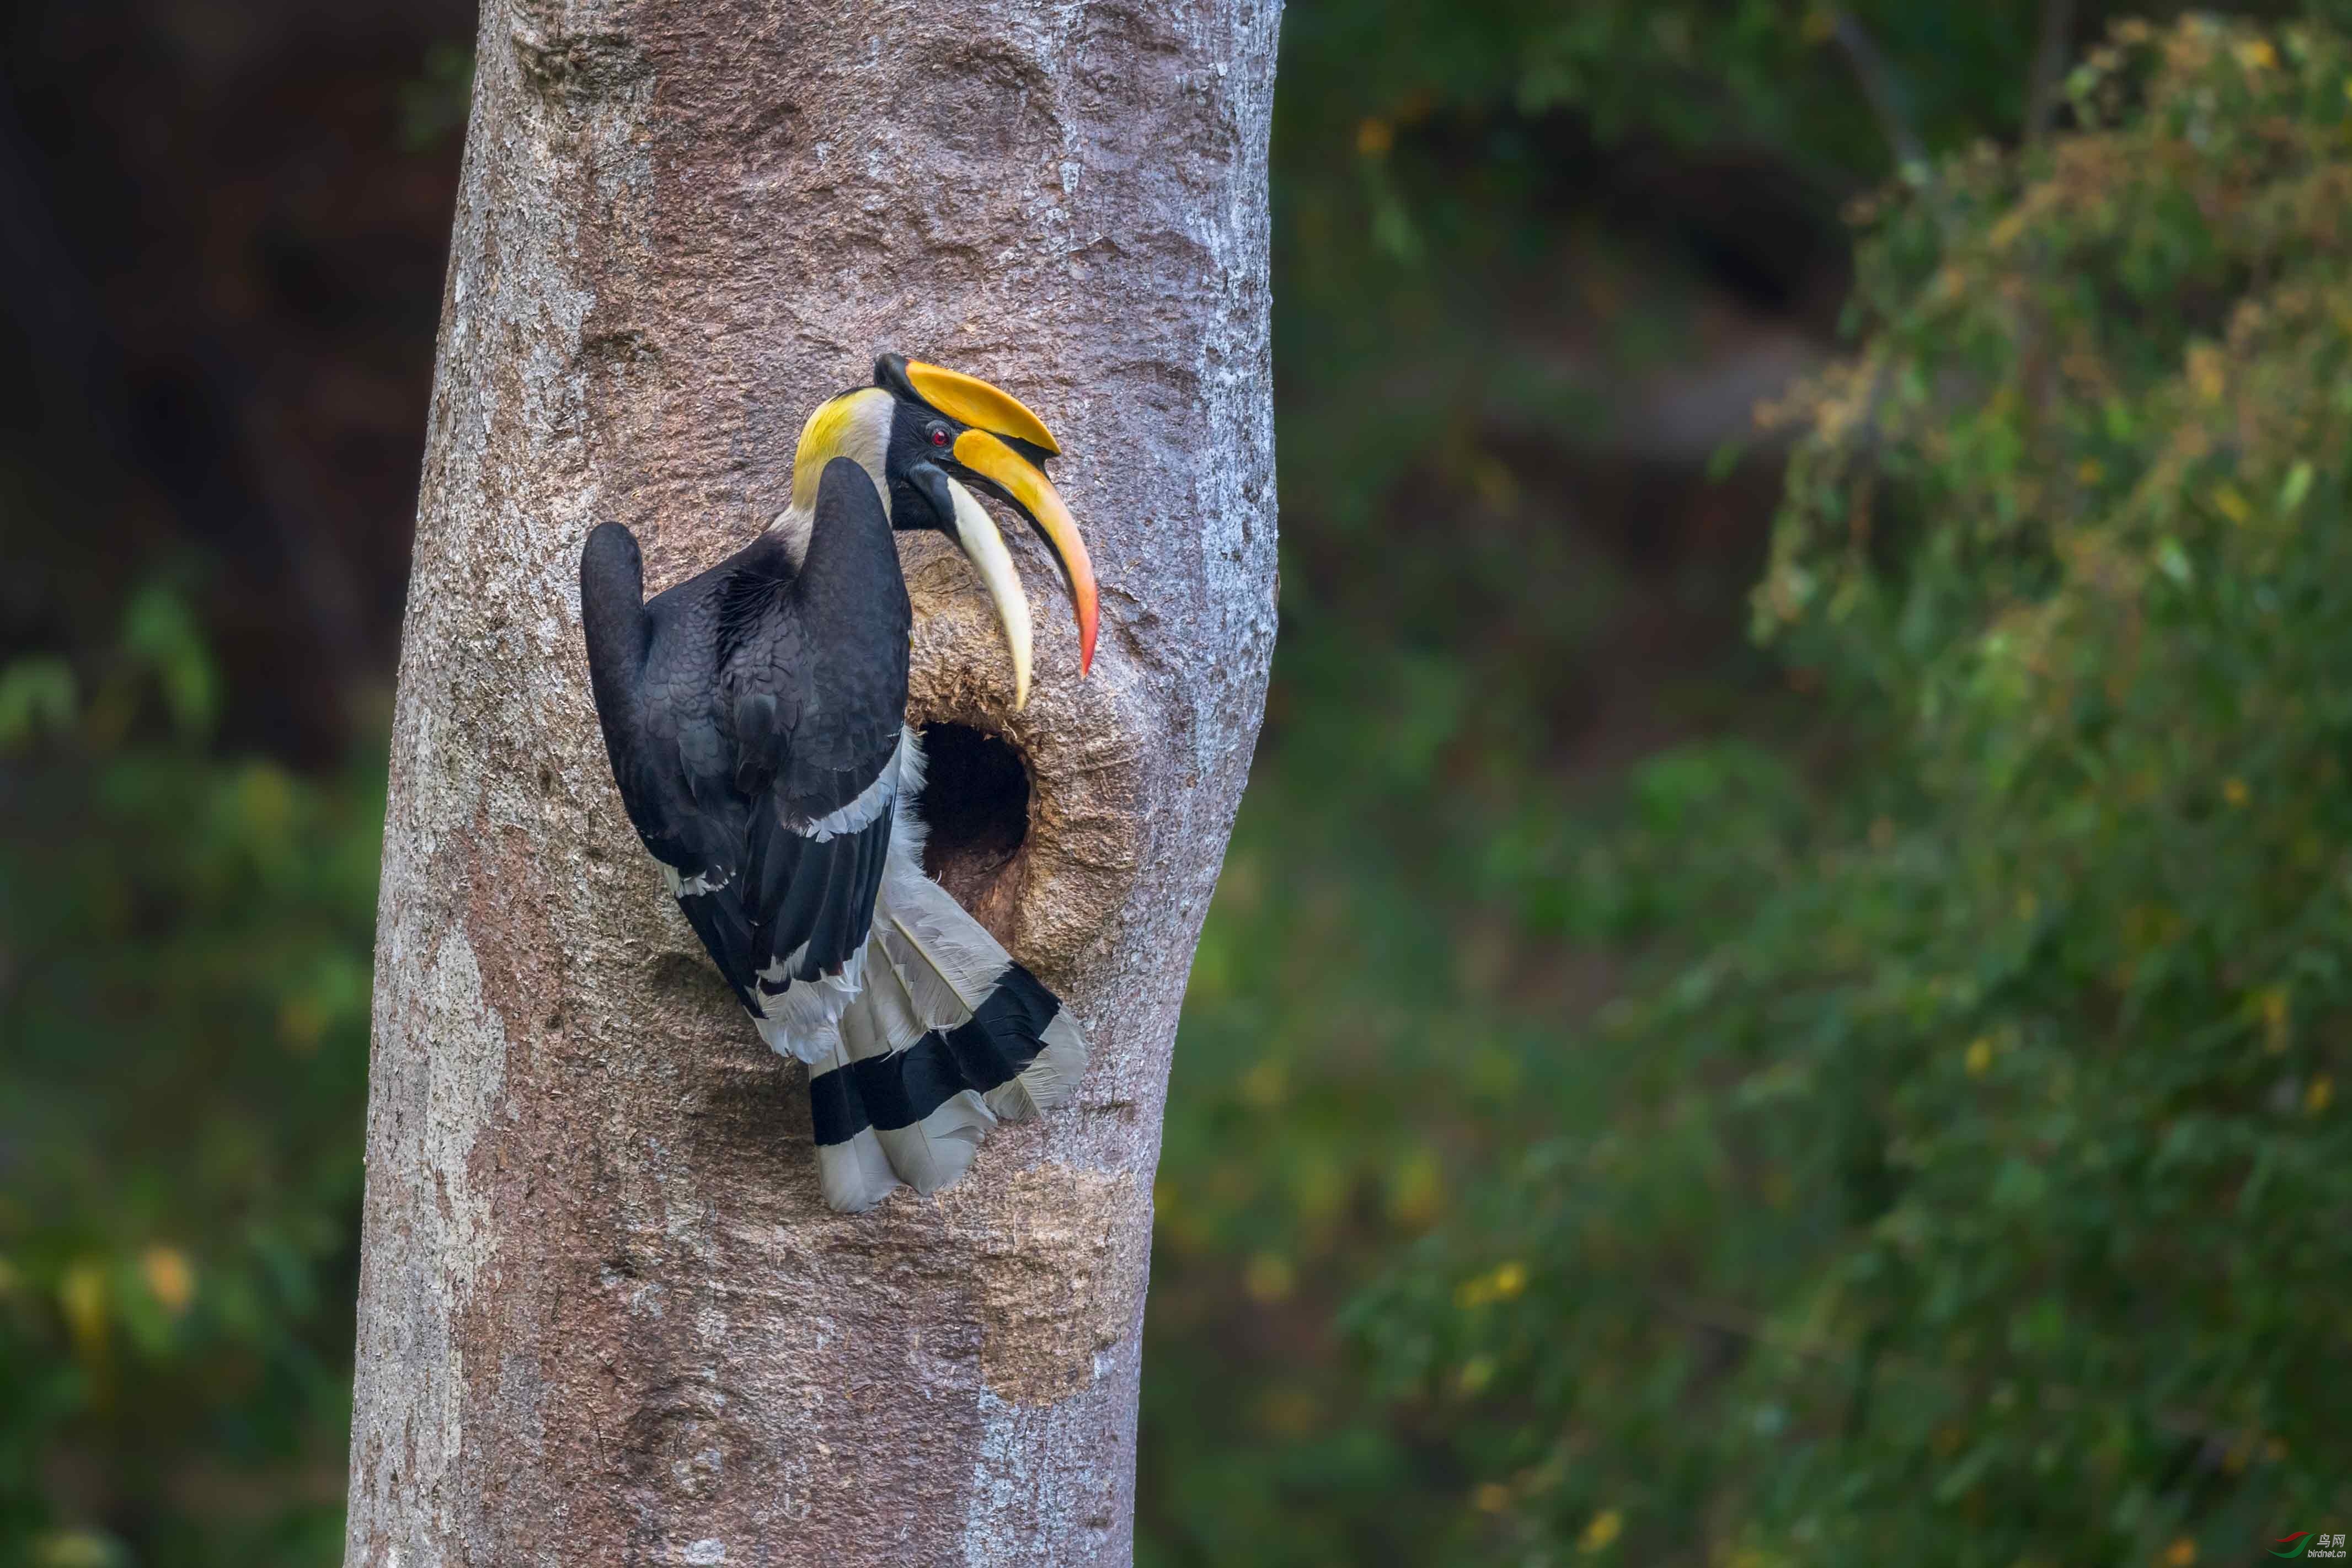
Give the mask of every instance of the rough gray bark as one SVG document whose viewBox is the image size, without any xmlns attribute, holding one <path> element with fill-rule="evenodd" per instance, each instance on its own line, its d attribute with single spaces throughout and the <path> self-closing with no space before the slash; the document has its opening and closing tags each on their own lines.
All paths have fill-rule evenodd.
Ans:
<svg viewBox="0 0 2352 1568">
<path fill-rule="evenodd" d="M 1180 997 L 1258 725 L 1275 621 L 1265 160 L 1278 0 L 968 0 L 953 6 L 814 0 L 494 0 L 485 7 L 404 633 L 383 883 L 347 1563 L 353 1564 L 1117 1563 L 1129 1558 L 1138 1357 L 1160 1122 Z M 918 611 L 915 715 L 1005 736 L 1032 774 L 1027 838 L 1008 862 L 987 841 L 942 845 L 950 883 L 1091 1027 L 1095 1061 L 1075 1106 L 992 1136 L 961 1186 L 845 1218 L 818 1198 L 801 1070 L 765 1053 L 676 914 L 625 820 L 596 733 L 583 659 L 574 571 L 584 533 L 608 517 L 638 530 L 656 589 L 729 552 L 781 506 L 801 419 L 887 347 L 972 371 L 1023 396 L 1065 443 L 1055 477 L 1089 538 L 1104 587 L 1101 654 L 1080 684 L 1064 596 L 1037 549 L 1021 548 L 1038 618 L 1038 691 L 1013 716 L 1002 643 L 961 560 L 928 535 L 904 546 Z"/>
</svg>

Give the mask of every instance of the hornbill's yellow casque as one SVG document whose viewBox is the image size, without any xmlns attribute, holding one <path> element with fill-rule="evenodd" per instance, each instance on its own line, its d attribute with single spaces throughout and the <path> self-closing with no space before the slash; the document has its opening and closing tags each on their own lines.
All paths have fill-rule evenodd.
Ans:
<svg viewBox="0 0 2352 1568">
<path fill-rule="evenodd" d="M 905 721 L 912 618 L 892 530 L 936 528 L 962 548 L 995 603 L 1013 657 L 1016 707 L 1026 702 L 1032 651 L 1028 604 L 1003 539 L 968 485 L 1003 497 L 1043 536 L 1068 583 L 1078 622 L 1082 673 L 1090 664 L 1097 627 L 1097 589 L 1084 542 L 1041 465 L 1059 447 L 1031 411 L 1000 389 L 955 371 L 883 355 L 871 385 L 832 398 L 808 420 L 796 454 L 790 505 L 756 540 L 714 568 L 644 602 L 641 552 L 627 528 L 606 522 L 589 536 L 582 558 L 582 606 L 593 695 L 623 803 L 688 920 L 772 1049 L 808 1062 L 821 1186 L 834 1208 L 864 1209 L 904 1182 L 927 1193 L 960 1177 L 995 1121 L 1025 1119 L 1063 1101 L 1085 1067 L 1086 1040 L 1075 1019 L 921 868 L 921 745 Z"/>
</svg>

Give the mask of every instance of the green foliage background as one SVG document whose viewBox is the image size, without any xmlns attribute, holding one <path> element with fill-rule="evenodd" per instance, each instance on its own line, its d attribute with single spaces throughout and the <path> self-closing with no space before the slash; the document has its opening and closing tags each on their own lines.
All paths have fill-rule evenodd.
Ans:
<svg viewBox="0 0 2352 1568">
<path fill-rule="evenodd" d="M 0 674 L 0 1029 L 7 1041 L 0 1110 L 0 1562 L 97 1568 L 144 1563 L 236 1565 L 339 1561 L 375 892 L 383 797 L 377 757 L 331 780 L 303 779 L 268 761 L 213 756 L 215 670 L 179 586 L 158 580 L 133 593 L 111 643 L 79 664 L 26 658 Z"/>
<path fill-rule="evenodd" d="M 2352 729 L 2352 48 L 2326 7 L 2120 25 L 2067 76 L 2053 134 L 2025 136 L 2041 6 L 1856 5 L 1927 163 L 1900 174 L 1828 8 L 1766 0 L 1576 5 L 1302 2 L 1286 21 L 1276 144 L 1286 622 L 1266 742 L 1192 980 L 1166 1133 L 1147 1360 L 1141 1554 L 1150 1564 L 2165 1563 L 2256 1562 L 2264 1536 L 2352 1522 L 2352 1143 L 2336 1088 L 2352 1071 L 2352 817 L 2342 768 Z M 0 681 L 0 1557 L 54 1564 L 320 1563 L 337 1555 L 379 785 L 373 764 L 311 779 L 216 749 L 205 639 L 168 577 L 133 594 L 109 645 L 16 662 Z M 1687 357 L 1700 282 L 1642 227 L 1557 198 L 1564 136 L 1604 159 L 1651 148 L 1764 148 L 1851 221 L 1850 358 L 1790 393 L 1725 483 L 1789 462 L 1748 646 L 1657 691 L 1662 744 L 1605 768 L 1564 762 L 1562 695 L 1626 584 L 1490 433 L 1535 427 L 1569 455 L 1612 440 L 1610 385 Z M 1563 246 L 1582 256 L 1605 377 L 1569 373 L 1526 322 L 1557 308 Z"/>
</svg>

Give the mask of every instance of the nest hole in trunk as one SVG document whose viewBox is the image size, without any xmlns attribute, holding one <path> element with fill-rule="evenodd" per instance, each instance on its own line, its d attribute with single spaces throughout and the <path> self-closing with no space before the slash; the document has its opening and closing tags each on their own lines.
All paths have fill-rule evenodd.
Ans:
<svg viewBox="0 0 2352 1568">
<path fill-rule="evenodd" d="M 1028 769 L 1019 750 L 1003 737 L 958 722 L 937 722 L 921 727 L 929 770 L 920 807 L 929 829 L 924 868 L 970 910 L 990 925 L 999 904 L 1010 899 L 1012 877 L 1008 876 L 1028 837 L 1031 787 Z"/>
</svg>

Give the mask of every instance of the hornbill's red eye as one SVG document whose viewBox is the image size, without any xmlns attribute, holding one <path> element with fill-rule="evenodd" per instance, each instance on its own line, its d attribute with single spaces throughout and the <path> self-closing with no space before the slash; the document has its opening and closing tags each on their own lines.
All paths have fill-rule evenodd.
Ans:
<svg viewBox="0 0 2352 1568">
<path fill-rule="evenodd" d="M 930 443 L 936 447 L 946 447 L 950 443 L 950 434 L 944 426 L 935 425 L 930 428 L 929 434 Z"/>
</svg>

